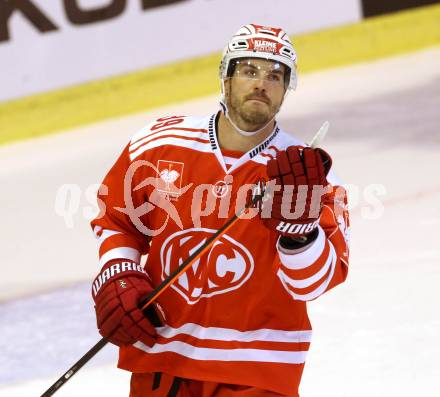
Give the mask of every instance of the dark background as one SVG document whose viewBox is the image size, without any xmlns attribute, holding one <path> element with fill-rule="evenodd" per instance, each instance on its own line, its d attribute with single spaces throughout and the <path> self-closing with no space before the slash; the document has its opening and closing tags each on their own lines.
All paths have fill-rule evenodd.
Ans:
<svg viewBox="0 0 440 397">
<path fill-rule="evenodd" d="M 435 4 L 439 2 L 439 0 L 362 0 L 363 16 L 368 17 L 384 14 L 401 10 L 406 9 L 412 8 L 425 5 Z"/>
</svg>

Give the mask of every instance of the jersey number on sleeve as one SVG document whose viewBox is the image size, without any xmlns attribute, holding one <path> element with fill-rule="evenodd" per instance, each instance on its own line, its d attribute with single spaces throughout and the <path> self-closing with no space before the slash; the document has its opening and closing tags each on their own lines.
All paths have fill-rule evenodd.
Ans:
<svg viewBox="0 0 440 397">
<path fill-rule="evenodd" d="M 155 131 L 162 128 L 178 124 L 184 121 L 183 116 L 169 116 L 171 117 L 166 117 L 157 119 L 157 123 L 151 127 L 151 131 Z"/>
</svg>

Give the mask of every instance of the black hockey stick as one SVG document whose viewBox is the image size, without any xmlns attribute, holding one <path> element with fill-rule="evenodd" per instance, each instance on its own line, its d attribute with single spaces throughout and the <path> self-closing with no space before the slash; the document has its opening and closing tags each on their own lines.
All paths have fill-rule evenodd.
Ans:
<svg viewBox="0 0 440 397">
<path fill-rule="evenodd" d="M 150 304 L 154 302 L 158 297 L 163 292 L 183 273 L 191 266 L 193 262 L 207 251 L 215 241 L 223 235 L 239 218 L 244 212 L 258 203 L 263 198 L 264 192 L 263 186 L 257 185 L 259 190 L 253 193 L 253 197 L 248 202 L 244 208 L 243 208 L 230 218 L 226 222 L 223 226 L 219 229 L 201 246 L 192 254 L 164 280 L 160 283 L 158 287 L 147 296 L 141 303 L 141 310 L 146 310 Z M 82 357 L 47 390 L 40 397 L 49 397 L 53 395 L 74 375 L 92 358 L 109 342 L 106 338 L 103 338 L 97 343 Z"/>
</svg>

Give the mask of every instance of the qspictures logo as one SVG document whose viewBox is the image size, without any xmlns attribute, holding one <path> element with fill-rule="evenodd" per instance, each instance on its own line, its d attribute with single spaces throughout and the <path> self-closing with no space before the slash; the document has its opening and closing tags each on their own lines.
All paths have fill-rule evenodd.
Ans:
<svg viewBox="0 0 440 397">
<path fill-rule="evenodd" d="M 202 228 L 204 218 L 209 216 L 217 210 L 217 218 L 227 220 L 232 212 L 237 214 L 247 203 L 248 198 L 258 184 L 241 184 L 232 200 L 231 194 L 234 178 L 230 175 L 222 181 L 218 181 L 213 184 L 198 184 L 183 182 L 182 177 L 186 171 L 183 163 L 175 161 L 161 161 L 155 165 L 145 160 L 136 160 L 128 169 L 124 179 L 124 207 L 115 207 L 114 209 L 126 215 L 138 231 L 149 237 L 162 233 L 170 220 L 183 230 L 183 223 L 177 205 L 183 199 L 189 209 L 191 222 L 194 228 Z M 106 214 L 106 206 L 102 199 L 97 199 L 97 195 L 104 199 L 109 193 L 108 186 L 101 184 L 93 184 L 84 189 L 75 184 L 64 184 L 59 187 L 55 197 L 54 210 L 57 215 L 63 218 L 67 228 L 73 228 L 78 217 L 90 220 L 102 217 Z M 359 211 L 363 220 L 376 220 L 384 215 L 385 207 L 381 197 L 387 194 L 386 186 L 379 184 L 371 184 L 364 186 L 345 184 L 336 188 L 334 193 L 335 215 L 340 228 L 347 237 L 349 233 L 347 221 L 344 217 L 346 211 Z M 281 187 L 269 182 L 262 200 L 261 208 L 253 208 L 239 216 L 243 219 L 250 219 L 259 215 L 262 219 L 269 218 L 272 212 L 273 198 L 271 191 L 277 191 Z M 301 201 L 292 209 L 284 204 L 281 208 L 281 213 L 286 220 L 295 219 L 303 215 L 305 208 Z M 142 222 L 142 218 L 154 210 L 165 214 L 163 224 L 156 225 L 157 229 L 152 229 Z M 133 193 L 147 188 L 151 190 L 148 201 L 137 207 L 133 200 Z M 150 176 L 133 187 L 133 177 L 138 168 Z M 315 198 L 325 193 L 325 189 L 314 189 Z M 286 189 L 285 196 L 287 202 L 291 199 L 292 189 Z M 345 203 L 343 198 L 348 195 L 350 204 Z M 171 197 L 171 193 L 176 193 L 176 198 Z"/>
<path fill-rule="evenodd" d="M 61 21 L 55 20 L 47 5 L 47 1 L 43 7 L 42 2 L 37 0 L 0 0 L 0 42 L 6 42 L 11 40 L 10 27 L 11 19 L 17 15 L 19 15 L 40 34 L 51 32 L 55 32 L 61 30 L 60 25 L 67 20 L 71 25 L 78 26 L 89 25 L 109 21 L 122 16 L 126 12 L 128 0 L 119 0 L 105 1 L 104 5 L 100 6 L 92 5 L 96 2 L 75 0 L 56 0 L 62 4 L 65 19 Z M 139 8 L 140 13 L 148 11 L 152 9 L 186 1 L 189 0 L 138 0 Z"/>
</svg>

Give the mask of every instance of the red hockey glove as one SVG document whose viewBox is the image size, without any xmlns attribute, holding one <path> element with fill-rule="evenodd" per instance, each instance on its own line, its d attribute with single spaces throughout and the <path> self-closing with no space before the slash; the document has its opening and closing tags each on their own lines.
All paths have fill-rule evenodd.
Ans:
<svg viewBox="0 0 440 397">
<path fill-rule="evenodd" d="M 311 234 L 317 229 L 322 208 L 322 198 L 325 188 L 328 184 L 326 177 L 331 166 L 332 161 L 329 155 L 322 149 L 304 148 L 297 146 L 290 146 L 284 151 L 279 151 L 275 159 L 267 161 L 267 172 L 269 179 L 275 182 L 279 187 L 273 193 L 272 209 L 269 218 L 265 212 L 263 202 L 262 216 L 263 222 L 267 227 L 276 231 L 281 235 L 295 239 L 301 239 Z"/>
<path fill-rule="evenodd" d="M 143 267 L 130 260 L 120 259 L 111 261 L 103 267 L 100 274 L 95 279 L 92 286 L 92 293 L 95 303 L 95 308 L 97 320 L 97 326 L 101 335 L 118 346 L 134 343 L 140 341 L 149 346 L 153 346 L 156 335 L 156 331 L 153 325 L 157 326 L 161 325 L 160 320 L 152 305 L 145 315 L 138 307 L 140 300 L 150 293 L 153 289 L 149 278 Z"/>
</svg>

